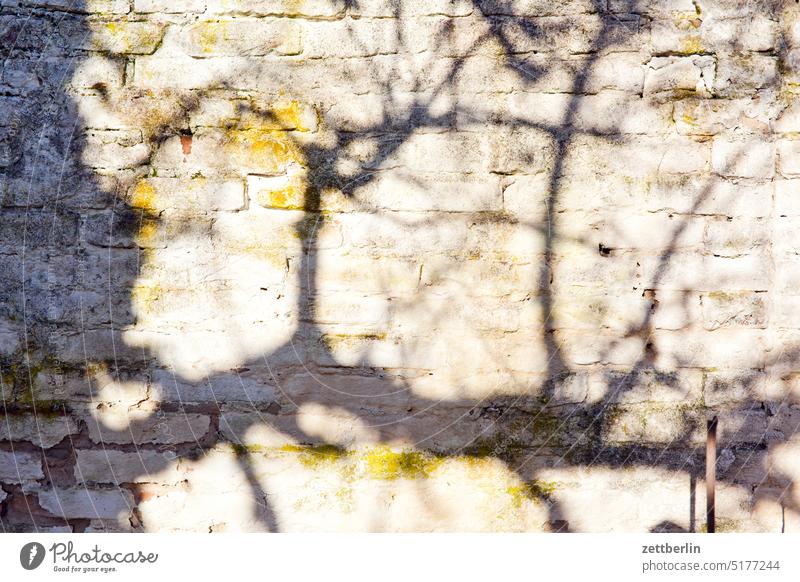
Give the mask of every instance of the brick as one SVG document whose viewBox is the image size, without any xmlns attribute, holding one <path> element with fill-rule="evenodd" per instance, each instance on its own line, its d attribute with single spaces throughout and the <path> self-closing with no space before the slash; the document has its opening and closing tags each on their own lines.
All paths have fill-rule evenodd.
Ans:
<svg viewBox="0 0 800 582">
<path fill-rule="evenodd" d="M 469 0 L 420 0 L 407 7 L 403 6 L 403 13 L 412 16 L 440 15 L 455 16 L 468 16 L 475 11 L 474 5 Z M 398 17 L 398 6 L 391 0 L 372 0 L 368 2 L 361 2 L 350 7 L 348 12 L 354 16 L 379 18 Z M 485 14 L 496 14 L 497 12 L 491 9 L 492 4 L 488 2 L 486 7 L 481 7 L 486 10 Z"/>
<path fill-rule="evenodd" d="M 771 230 L 765 220 L 737 219 L 727 218 L 708 220 L 706 224 L 704 236 L 705 247 L 708 252 L 718 257 L 737 257 L 761 250 L 770 245 Z"/>
<path fill-rule="evenodd" d="M 796 329 L 800 328 L 800 297 L 793 295 L 778 295 L 774 300 L 775 320 L 774 325 L 779 328 L 785 328 Z"/>
<path fill-rule="evenodd" d="M 735 403 L 746 403 L 763 398 L 767 379 L 766 374 L 757 370 L 735 369 L 734 370 L 710 371 L 704 373 L 703 388 L 704 401 L 707 406 L 717 406 Z"/>
<path fill-rule="evenodd" d="M 774 131 L 780 133 L 793 133 L 800 132 L 800 102 L 795 98 L 784 108 L 774 121 L 773 126 Z"/>
<path fill-rule="evenodd" d="M 462 108 L 456 121 L 460 130 L 485 131 L 487 124 L 494 122 L 501 126 L 504 119 L 513 119 L 526 122 L 538 127 L 557 128 L 565 121 L 568 110 L 574 109 L 570 122 L 578 130 L 603 134 L 650 134 L 671 132 L 672 105 L 654 103 L 649 100 L 634 98 L 616 91 L 606 91 L 596 95 L 576 96 L 564 93 L 537 93 L 521 92 L 498 96 L 479 94 L 461 99 Z"/>
<path fill-rule="evenodd" d="M 219 20 L 204 20 L 188 26 L 182 33 L 182 46 L 188 55 L 195 57 L 222 56 L 260 56 L 272 53 L 287 55 L 302 53 L 301 28 L 297 23 L 280 20 L 221 19 Z"/>
<path fill-rule="evenodd" d="M 126 14 L 130 9 L 129 4 L 129 0 L 94 0 L 84 5 L 77 6 L 72 0 L 19 0 L 21 5 L 44 8 L 67 9 L 74 12 L 90 14 L 94 13 L 105 14 Z"/>
<path fill-rule="evenodd" d="M 711 97 L 715 78 L 715 62 L 712 56 L 690 56 L 688 57 L 656 57 L 649 61 L 644 84 L 644 94 L 659 100 L 668 100 L 672 97 L 690 96 Z"/>
<path fill-rule="evenodd" d="M 264 16 L 298 16 L 330 18 L 344 14 L 345 5 L 327 0 L 303 0 L 288 2 L 281 0 L 207 0 L 207 13 L 212 14 L 242 14 Z"/>
<path fill-rule="evenodd" d="M 174 13 L 178 14 L 187 13 L 200 13 L 204 11 L 206 7 L 206 0 L 134 0 L 133 11 L 139 13 Z"/>
<path fill-rule="evenodd" d="M 744 327 L 767 328 L 767 293 L 740 292 L 736 293 L 713 292 L 701 295 L 704 329 L 714 330 L 724 327 Z"/>
<path fill-rule="evenodd" d="M 774 144 L 762 141 L 733 141 L 715 138 L 712 149 L 712 165 L 715 172 L 723 176 L 768 179 L 773 177 L 775 172 L 775 148 Z"/>
<path fill-rule="evenodd" d="M 52 523 L 62 514 L 55 495 L 64 495 L 68 517 L 93 532 L 265 530 L 272 517 L 254 503 L 251 479 L 263 483 L 281 530 L 368 529 L 377 516 L 354 510 L 365 497 L 376 501 L 386 530 L 544 530 L 563 526 L 580 531 L 689 529 L 686 471 L 697 465 L 708 413 L 721 416 L 718 515 L 728 530 L 792 529 L 792 512 L 780 512 L 780 488 L 796 480 L 790 458 L 800 416 L 790 403 L 800 392 L 793 350 L 800 340 L 796 149 L 800 30 L 766 1 L 697 3 L 686 0 L 603 1 L 485 0 L 358 1 L 302 0 L 110 0 L 68 6 L 63 0 L 4 2 L 0 38 L 7 39 L 1 88 L 0 181 L 0 272 L 6 274 L 0 307 L 5 437 L 0 431 L 0 500 L 5 521 L 25 517 L 17 487 L 39 498 Z M 370 477 L 366 460 L 416 444 L 437 452 L 432 475 L 387 480 Z M 559 484 L 542 504 L 506 490 L 528 491 L 520 479 Z M 570 508 L 570 516 L 547 516 L 548 505 Z M 30 351 L 31 379 L 19 354 Z M 593 466 L 576 473 L 575 464 L 596 458 Z M 72 442 L 74 458 L 58 460 Z"/>
<path fill-rule="evenodd" d="M 20 330 L 9 322 L 5 321 L 0 321 L 0 355 L 7 357 L 15 353 L 22 346 L 22 340 Z"/>
<path fill-rule="evenodd" d="M 503 196 L 499 176 L 483 172 L 468 174 L 453 173 L 421 172 L 402 169 L 394 169 L 389 171 L 372 174 L 369 182 L 362 185 L 358 190 L 358 199 L 361 204 L 355 207 L 370 211 L 398 211 L 421 212 L 430 211 L 453 212 L 476 212 L 501 210 Z M 350 198 L 336 198 L 329 196 L 321 201 L 322 210 L 350 210 L 354 205 Z"/>
<path fill-rule="evenodd" d="M 772 184 L 739 183 L 735 181 L 707 176 L 662 176 L 653 182 L 645 181 L 642 188 L 642 202 L 647 211 L 669 211 L 685 214 L 712 214 L 731 217 L 746 216 L 755 218 L 766 217 L 771 213 Z"/>
<path fill-rule="evenodd" d="M 133 506 L 133 496 L 127 491 L 119 488 L 106 490 L 102 489 L 89 489 L 84 487 L 71 489 L 50 489 L 38 493 L 39 504 L 52 514 L 67 519 L 83 518 L 102 519 L 113 519 L 126 517 L 131 514 Z"/>
<path fill-rule="evenodd" d="M 704 99 L 686 99 L 674 102 L 674 121 L 677 126 L 679 134 L 686 135 L 709 136 L 721 134 L 731 131 L 737 131 L 758 134 L 768 133 L 771 119 L 774 115 L 773 108 L 757 99 L 714 100 Z"/>
<path fill-rule="evenodd" d="M 261 405 L 276 402 L 276 390 L 272 383 L 271 375 L 268 370 L 255 370 L 251 369 L 244 373 L 223 375 L 218 374 L 203 381 L 194 383 L 187 382 L 172 372 L 165 370 L 157 370 L 153 372 L 153 383 L 156 393 L 156 398 L 162 402 L 179 403 L 213 403 L 217 405 L 226 405 L 234 403 L 246 403 L 252 405 Z"/>
<path fill-rule="evenodd" d="M 150 146 L 142 141 L 141 133 L 137 130 L 131 131 L 120 131 L 90 130 L 87 134 L 82 154 L 82 158 L 88 167 L 105 170 L 122 170 L 134 168 L 147 164 L 150 160 L 151 152 Z"/>
<path fill-rule="evenodd" d="M 779 171 L 782 176 L 790 178 L 800 176 L 800 162 L 797 161 L 800 154 L 800 142 L 788 141 L 780 141 L 777 146 L 778 162 Z"/>
<path fill-rule="evenodd" d="M 659 371 L 621 372 L 606 370 L 593 373 L 590 380 L 589 397 L 592 401 L 601 401 L 622 404 L 636 404 L 648 402 L 661 403 L 680 403 L 691 404 L 703 393 L 702 372 L 695 370 L 684 370 L 664 372 Z"/>
<path fill-rule="evenodd" d="M 48 339 L 51 347 L 58 355 L 60 361 L 67 363 L 84 364 L 87 360 L 96 361 L 141 362 L 146 360 L 146 355 L 142 353 L 141 347 L 130 344 L 127 340 L 127 332 L 109 328 L 100 329 L 88 329 L 81 333 L 61 333 Z"/>
<path fill-rule="evenodd" d="M 198 414 L 174 412 L 161 412 L 157 410 L 140 409 L 128 410 L 110 407 L 97 410 L 90 416 L 84 416 L 92 442 L 120 444 L 133 443 L 140 444 L 149 443 L 162 444 L 197 443 L 207 434 L 210 424 L 210 417 Z"/>
<path fill-rule="evenodd" d="M 776 22 L 763 14 L 755 14 L 747 18 L 730 18 L 739 13 L 727 14 L 724 19 L 706 18 L 703 13 L 697 14 L 694 8 L 684 12 L 675 12 L 669 20 L 655 20 L 651 27 L 651 35 L 654 53 L 681 53 L 685 54 L 704 53 L 725 53 L 734 45 L 742 52 L 764 52 L 772 50 L 775 46 L 777 29 Z"/>
<path fill-rule="evenodd" d="M 32 210 L 28 211 L 3 209 L 2 214 L 3 228 L 0 232 L 0 245 L 10 247 L 19 252 L 45 247 L 62 248 L 75 243 L 77 238 L 77 217 L 71 214 Z"/>
<path fill-rule="evenodd" d="M 47 449 L 57 444 L 69 436 L 78 432 L 78 427 L 74 419 L 68 416 L 56 416 L 47 411 L 41 410 L 46 404 L 40 403 L 39 410 L 35 416 L 31 407 L 31 414 L 6 414 L 0 424 L 0 441 L 19 441 L 30 442 L 39 447 Z"/>
<path fill-rule="evenodd" d="M 774 181 L 775 189 L 775 208 L 776 214 L 780 217 L 790 217 L 800 215 L 800 180 L 787 180 L 777 179 Z"/>
<path fill-rule="evenodd" d="M 625 443 L 629 442 L 659 444 L 696 444 L 702 441 L 703 435 L 701 430 L 704 419 L 700 415 L 700 411 L 689 408 L 682 409 L 674 406 L 668 408 L 638 407 L 633 406 L 616 409 L 603 419 L 603 424 L 601 430 L 605 441 Z"/>
<path fill-rule="evenodd" d="M 115 54 L 153 54 L 161 41 L 164 31 L 164 25 L 152 22 L 120 21 L 110 21 L 108 22 L 91 22 L 91 34 L 86 34 L 70 38 L 70 44 L 82 49 L 106 51 Z"/>
<path fill-rule="evenodd" d="M 329 22 L 323 21 L 307 21 L 303 23 L 303 57 L 308 58 L 325 58 L 338 57 L 342 58 L 363 57 L 396 53 L 399 47 L 397 33 L 398 22 L 394 19 L 373 19 L 360 21 L 356 27 L 348 21 Z"/>
<path fill-rule="evenodd" d="M 107 449 L 103 450 L 88 450 L 78 449 L 76 453 L 76 461 L 74 469 L 74 475 L 77 482 L 88 484 L 101 484 L 108 483 L 116 485 L 124 483 L 141 483 L 156 482 L 164 484 L 174 484 L 183 479 L 183 475 L 178 469 L 178 464 L 170 450 L 162 452 L 142 449 L 136 452 L 125 452 Z"/>
<path fill-rule="evenodd" d="M 21 452 L 0 451 L 0 480 L 4 483 L 23 483 L 38 480 L 44 478 L 41 456 L 37 454 Z"/>
<path fill-rule="evenodd" d="M 127 199 L 130 207 L 148 212 L 158 212 L 169 211 L 172 216 L 193 215 L 204 212 L 221 211 L 236 211 L 244 209 L 245 204 L 244 193 L 244 183 L 241 179 L 219 180 L 211 180 L 200 176 L 186 179 L 150 177 L 137 181 L 129 190 Z"/>
<path fill-rule="evenodd" d="M 714 93 L 722 97 L 731 98 L 754 95 L 760 89 L 772 86 L 778 81 L 778 57 L 749 53 L 741 55 L 721 55 L 717 60 L 716 77 L 714 81 Z"/>
<path fill-rule="evenodd" d="M 731 368 L 762 368 L 765 360 L 765 346 L 764 331 L 757 329 L 720 329 L 715 332 L 697 335 L 686 332 L 657 331 L 652 337 L 651 341 L 656 357 L 656 365 L 662 369 L 670 369 L 674 367 Z"/>
<path fill-rule="evenodd" d="M 654 174 L 678 174 L 703 172 L 707 169 L 710 157 L 709 144 L 697 142 L 689 139 L 656 139 L 648 137 L 626 140 L 622 143 L 616 143 L 597 137 L 581 136 L 573 139 L 567 152 L 563 170 L 564 176 L 585 175 L 588 167 L 597 174 L 624 176 L 632 178 L 652 178 Z"/>
</svg>

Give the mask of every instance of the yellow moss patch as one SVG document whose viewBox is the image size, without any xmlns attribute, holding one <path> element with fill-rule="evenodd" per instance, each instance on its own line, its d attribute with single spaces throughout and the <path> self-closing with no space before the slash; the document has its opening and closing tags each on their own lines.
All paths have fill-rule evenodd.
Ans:
<svg viewBox="0 0 800 582">
<path fill-rule="evenodd" d="M 538 503 L 549 498 L 560 486 L 557 482 L 552 482 L 538 480 L 530 482 L 525 482 L 518 485 L 507 486 L 506 493 L 510 496 L 512 505 L 516 508 L 520 508 L 527 502 L 531 502 Z"/>
<path fill-rule="evenodd" d="M 344 449 L 331 445 L 300 446 L 298 445 L 285 445 L 281 447 L 279 451 L 298 454 L 300 462 L 306 467 L 311 468 L 315 468 L 321 465 L 328 465 L 339 461 L 347 457 L 348 453 Z"/>
<path fill-rule="evenodd" d="M 701 42 L 701 38 L 698 36 L 689 36 L 682 40 L 681 52 L 685 54 L 699 54 L 704 52 Z"/>
<path fill-rule="evenodd" d="M 699 19 L 700 13 L 696 11 L 683 11 L 675 13 L 673 20 L 674 25 L 682 30 L 689 28 L 699 28 L 702 24 L 702 20 L 700 17 Z"/>
<path fill-rule="evenodd" d="M 395 480 L 400 478 L 413 479 L 429 477 L 442 463 L 441 459 L 430 454 L 416 451 L 395 451 L 387 447 L 381 447 L 368 452 L 364 457 L 365 465 L 368 476 L 374 479 L 389 480 Z"/>
<path fill-rule="evenodd" d="M 321 338 L 322 342 L 328 349 L 333 350 L 339 348 L 343 348 L 357 346 L 365 342 L 385 341 L 389 336 L 385 331 L 378 333 L 350 334 L 323 334 Z"/>
<path fill-rule="evenodd" d="M 273 110 L 273 114 L 275 118 L 284 129 L 294 129 L 303 132 L 307 132 L 312 129 L 306 125 L 304 118 L 305 109 L 297 100 L 293 100 L 287 103 L 279 103 L 274 105 Z"/>
<path fill-rule="evenodd" d="M 203 53 L 210 54 L 214 52 L 216 47 L 220 41 L 225 40 L 228 29 L 228 23 L 224 21 L 210 21 L 201 23 L 198 27 L 198 43 Z"/>
<path fill-rule="evenodd" d="M 131 207 L 146 210 L 150 212 L 156 211 L 155 204 L 156 192 L 154 186 L 146 179 L 141 179 L 132 190 L 129 202 Z"/>
<path fill-rule="evenodd" d="M 306 195 L 306 190 L 304 181 L 300 176 L 289 180 L 284 187 L 275 189 L 265 188 L 261 189 L 254 193 L 253 197 L 256 203 L 263 207 L 268 208 L 288 210 L 301 210 L 305 209 Z"/>
<path fill-rule="evenodd" d="M 290 186 L 284 189 L 269 192 L 268 199 L 268 206 L 273 208 L 288 209 L 303 209 L 304 194 L 302 189 Z"/>
<path fill-rule="evenodd" d="M 159 300 L 163 293 L 162 287 L 157 283 L 150 281 L 139 281 L 131 290 L 131 302 L 141 311 L 149 311 L 153 303 Z"/>
<path fill-rule="evenodd" d="M 148 246 L 152 244 L 158 235 L 158 225 L 157 221 L 151 220 L 144 220 L 135 239 L 138 246 Z"/>
<path fill-rule="evenodd" d="M 92 43 L 95 49 L 120 53 L 131 53 L 146 54 L 155 51 L 160 40 L 163 30 L 162 26 L 154 23 L 144 22 L 113 21 L 102 23 L 96 23 L 92 25 L 93 36 Z"/>
<path fill-rule="evenodd" d="M 230 156 L 232 164 L 258 170 L 266 174 L 276 174 L 283 170 L 290 164 L 302 165 L 303 157 L 298 147 L 286 136 L 285 132 L 268 129 L 251 129 L 240 131 L 231 131 L 225 145 L 226 153 Z"/>
</svg>

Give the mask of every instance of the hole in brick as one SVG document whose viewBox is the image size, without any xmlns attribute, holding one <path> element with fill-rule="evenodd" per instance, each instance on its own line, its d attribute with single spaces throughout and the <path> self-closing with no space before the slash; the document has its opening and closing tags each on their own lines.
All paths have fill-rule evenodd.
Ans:
<svg viewBox="0 0 800 582">
<path fill-rule="evenodd" d="M 599 243 L 598 246 L 599 254 L 602 256 L 606 257 L 610 256 L 613 250 L 612 248 L 606 246 L 602 243 Z"/>
<path fill-rule="evenodd" d="M 183 154 L 187 155 L 191 154 L 192 148 L 192 136 L 191 132 L 186 134 L 181 134 L 180 138 Z"/>
</svg>

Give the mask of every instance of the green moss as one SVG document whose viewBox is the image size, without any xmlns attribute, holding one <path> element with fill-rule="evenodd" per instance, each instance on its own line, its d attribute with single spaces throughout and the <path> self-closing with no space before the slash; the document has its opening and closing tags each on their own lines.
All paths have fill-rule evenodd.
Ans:
<svg viewBox="0 0 800 582">
<path fill-rule="evenodd" d="M 71 410 L 68 402 L 64 400 L 54 400 L 37 400 L 29 402 L 16 402 L 6 405 L 5 410 L 5 414 L 12 416 L 33 415 L 45 418 L 54 418 L 63 416 Z M 0 415 L 4 414 L 0 411 Z"/>
<path fill-rule="evenodd" d="M 467 452 L 470 457 L 479 459 L 483 459 L 494 455 L 497 445 L 496 441 L 492 439 L 482 439 L 475 442 L 474 445 L 469 448 Z"/>
<path fill-rule="evenodd" d="M 81 371 L 76 366 L 63 362 L 52 356 L 45 356 L 39 363 L 19 364 L 12 365 L 4 381 L 14 386 L 15 400 L 23 404 L 38 404 L 53 401 L 51 400 L 38 398 L 36 391 L 36 381 L 39 375 L 45 372 L 60 375 Z"/>
<path fill-rule="evenodd" d="M 235 443 L 230 443 L 230 446 L 234 453 L 238 457 L 242 457 L 247 455 L 248 451 L 247 446 L 241 444 Z"/>
<path fill-rule="evenodd" d="M 540 433 L 555 440 L 555 437 L 564 432 L 567 428 L 564 418 L 556 415 L 545 413 L 539 410 L 529 422 L 528 425 L 533 433 Z"/>
</svg>

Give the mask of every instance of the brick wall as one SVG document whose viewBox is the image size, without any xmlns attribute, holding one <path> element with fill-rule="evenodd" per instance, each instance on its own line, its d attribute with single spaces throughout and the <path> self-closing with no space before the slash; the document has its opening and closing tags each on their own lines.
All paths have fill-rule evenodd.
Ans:
<svg viewBox="0 0 800 582">
<path fill-rule="evenodd" d="M 797 454 L 800 305 L 797 226 L 800 215 L 800 32 L 794 2 L 685 0 L 6 0 L 0 6 L 0 274 L 0 355 L 3 407 L 0 411 L 0 522 L 4 531 L 341 531 L 677 531 L 703 528 L 705 418 L 720 416 L 718 530 L 777 531 L 798 529 Z"/>
</svg>

